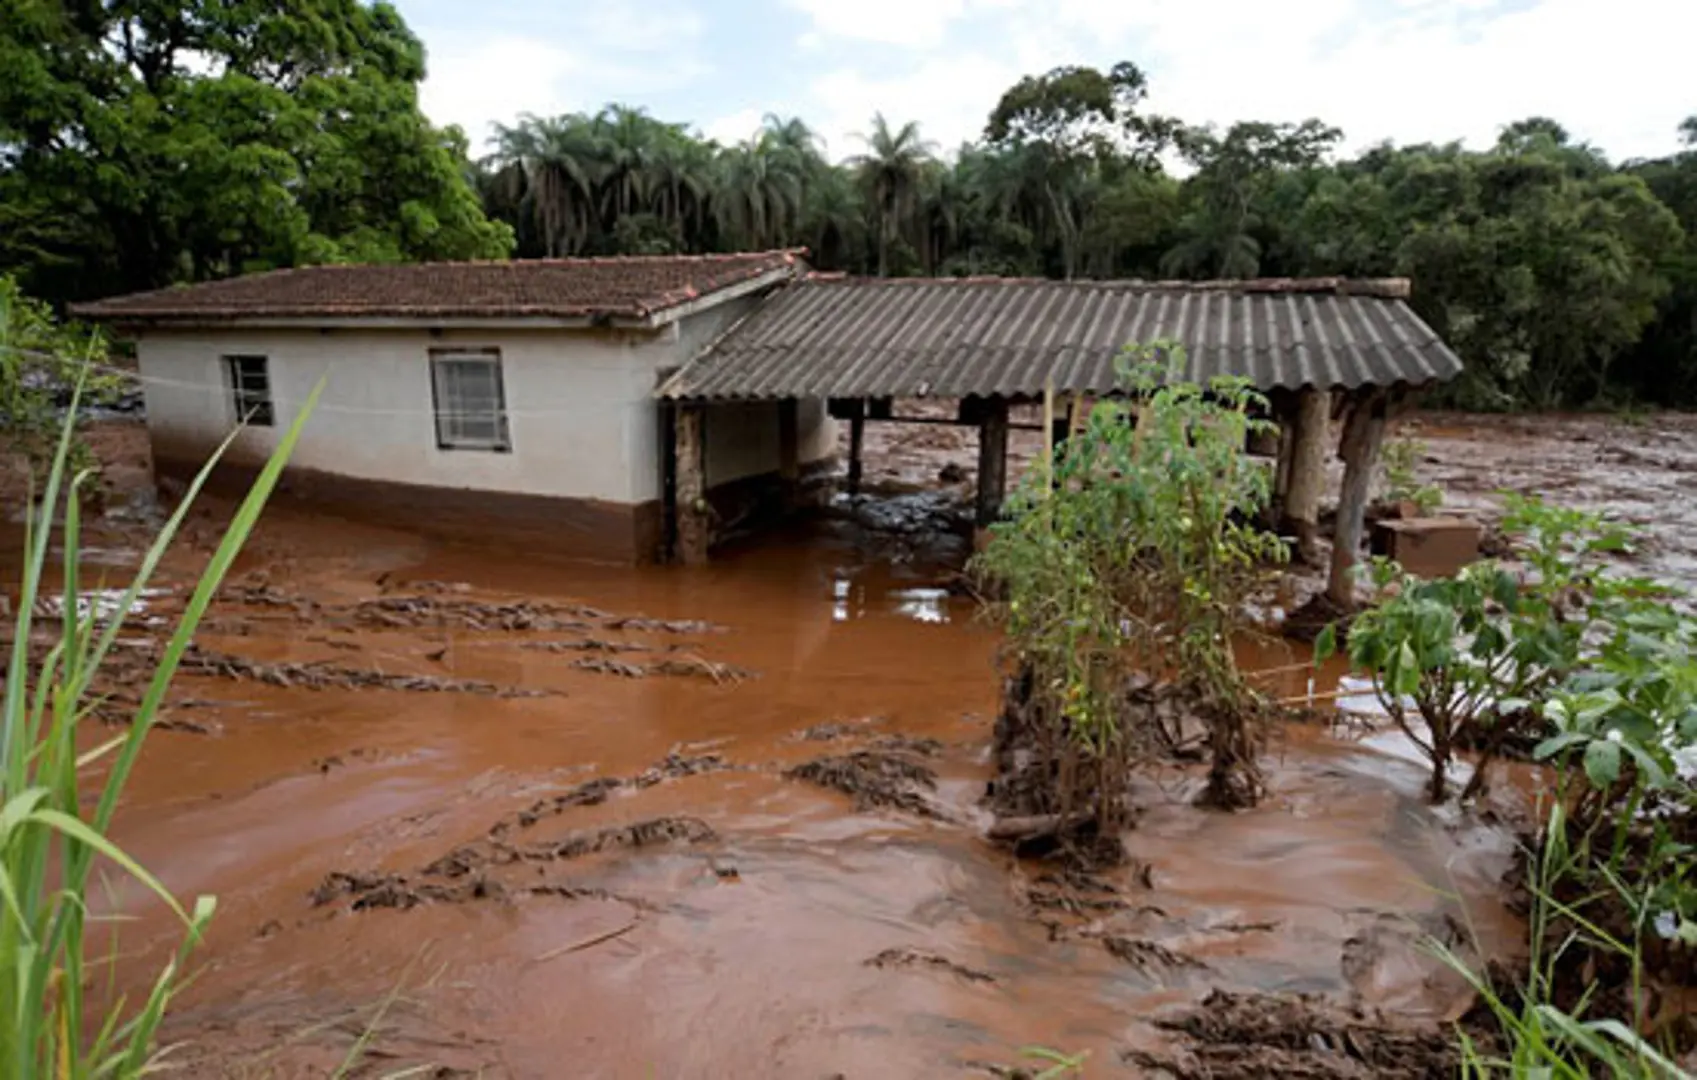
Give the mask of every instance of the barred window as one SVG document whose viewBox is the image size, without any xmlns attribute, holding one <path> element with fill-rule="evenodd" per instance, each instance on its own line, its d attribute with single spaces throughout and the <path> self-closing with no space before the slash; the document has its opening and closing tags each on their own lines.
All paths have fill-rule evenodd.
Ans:
<svg viewBox="0 0 1697 1080">
<path fill-rule="evenodd" d="M 498 349 L 480 350 L 432 350 L 430 356 L 438 447 L 445 449 L 467 449 L 506 452 L 512 448 L 505 404 L 500 355 Z"/>
<path fill-rule="evenodd" d="M 258 355 L 232 355 L 223 357 L 237 421 L 254 426 L 274 426 L 274 414 L 268 375 L 268 358 Z"/>
</svg>

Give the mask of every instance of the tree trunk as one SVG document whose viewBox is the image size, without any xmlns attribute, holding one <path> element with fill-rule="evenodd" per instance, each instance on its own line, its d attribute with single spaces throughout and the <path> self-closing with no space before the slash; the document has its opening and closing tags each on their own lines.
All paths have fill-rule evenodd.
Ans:
<svg viewBox="0 0 1697 1080">
<path fill-rule="evenodd" d="M 1286 518 L 1297 538 L 1297 558 L 1304 564 L 1317 565 L 1319 559 L 1318 538 L 1318 518 L 1320 498 L 1325 485 L 1326 452 L 1329 444 L 1330 393 L 1310 387 L 1300 391 L 1291 439 L 1289 470 L 1284 505 Z"/>
<path fill-rule="evenodd" d="M 677 412 L 675 436 L 676 462 L 675 500 L 677 524 L 677 558 L 688 566 L 706 563 L 711 536 L 710 512 L 706 501 L 705 454 L 705 427 L 703 409 L 698 405 L 681 405 Z"/>
<path fill-rule="evenodd" d="M 1370 483 L 1385 428 L 1387 404 L 1382 392 L 1368 390 L 1355 404 L 1345 425 L 1341 448 L 1346 467 L 1337 515 L 1327 597 L 1343 610 L 1353 608 L 1355 600 L 1354 570 L 1361 542 Z"/>
</svg>

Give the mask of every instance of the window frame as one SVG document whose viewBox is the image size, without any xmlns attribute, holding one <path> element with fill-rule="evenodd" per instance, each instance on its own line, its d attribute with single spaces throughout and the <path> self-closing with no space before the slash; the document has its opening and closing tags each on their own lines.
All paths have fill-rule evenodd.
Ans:
<svg viewBox="0 0 1697 1080">
<path fill-rule="evenodd" d="M 505 391 L 504 368 L 500 349 L 493 347 L 442 347 L 429 349 L 428 356 L 436 445 L 439 450 L 502 453 L 511 453 L 514 447 Z M 444 397 L 446 368 L 453 364 L 468 365 L 481 365 L 492 371 L 497 433 L 493 439 L 469 438 L 452 430 L 453 418 Z"/>
<path fill-rule="evenodd" d="M 272 390 L 268 355 L 256 353 L 235 353 L 221 355 L 226 387 L 237 424 L 253 427 L 276 427 L 276 410 Z M 243 369 L 245 365 L 255 363 L 259 365 L 259 388 L 255 389 L 251 378 Z"/>
</svg>

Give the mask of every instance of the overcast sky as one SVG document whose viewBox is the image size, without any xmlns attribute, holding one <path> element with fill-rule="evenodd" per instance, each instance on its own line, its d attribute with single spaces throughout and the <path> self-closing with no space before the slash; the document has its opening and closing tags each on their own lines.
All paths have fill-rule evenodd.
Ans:
<svg viewBox="0 0 1697 1080">
<path fill-rule="evenodd" d="M 1661 155 L 1675 149 L 1678 121 L 1697 112 L 1697 0 L 644 0 L 398 0 L 403 14 L 428 47 L 430 73 L 421 93 L 425 110 L 436 122 L 461 124 L 481 154 L 491 126 L 521 114 L 593 110 L 610 100 L 643 106 L 662 119 L 687 122 L 723 142 L 747 137 L 767 112 L 800 116 L 824 136 L 833 158 L 857 153 L 870 116 L 881 109 L 894 123 L 917 119 L 925 136 L 948 150 L 979 133 L 999 94 L 1019 77 L 1063 64 L 1109 65 L 1126 58 L 1142 66 L 1151 81 L 1149 109 L 1193 122 L 1298 121 L 1313 115 L 1343 129 L 1351 150 L 1379 141 L 1464 141 L 1487 146 L 1503 124 L 1532 114 L 1550 115 L 1615 158 Z"/>
</svg>

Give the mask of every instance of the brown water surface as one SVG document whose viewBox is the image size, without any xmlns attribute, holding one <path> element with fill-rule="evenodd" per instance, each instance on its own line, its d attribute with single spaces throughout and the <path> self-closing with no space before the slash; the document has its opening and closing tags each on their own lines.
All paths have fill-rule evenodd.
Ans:
<svg viewBox="0 0 1697 1080">
<path fill-rule="evenodd" d="M 216 894 L 219 912 L 167 1026 L 186 1076 L 326 1076 L 366 1034 L 365 1076 L 426 1064 L 486 1077 L 974 1076 L 1036 1044 L 1091 1055 L 1088 1075 L 1137 1075 L 1121 1052 L 1168 1048 L 1153 1020 L 1216 989 L 1313 993 L 1409 1021 L 1453 1019 L 1470 998 L 1418 945 L 1429 936 L 1499 955 L 1521 938 L 1500 897 L 1516 820 L 1535 776 L 1500 784 L 1493 815 L 1461 815 L 1423 803 L 1424 768 L 1394 736 L 1291 723 L 1275 732 L 1265 756 L 1271 794 L 1256 810 L 1226 815 L 1193 808 L 1200 777 L 1177 765 L 1140 779 L 1129 866 L 1105 876 L 1117 903 L 1067 914 L 1038 904 L 1048 867 L 1020 863 L 981 839 L 998 640 L 953 579 L 961 542 L 936 537 L 926 492 L 892 512 L 919 525 L 872 542 L 841 517 L 743 543 L 703 569 L 614 567 L 450 547 L 279 506 L 269 512 L 198 645 L 280 673 L 279 682 L 185 674 L 168 713 L 185 727 L 153 734 L 118 818 L 117 839 L 179 895 Z M 937 778 L 928 817 L 870 807 L 783 773 L 803 761 L 875 747 L 893 735 Z M 1494 452 L 1499 475 L 1536 472 L 1536 432 L 1496 441 L 1479 422 L 1452 418 L 1426 432 L 1434 458 L 1465 460 L 1470 472 L 1443 471 L 1456 500 L 1472 505 Z M 110 904 L 126 913 L 117 979 L 133 992 L 146 984 L 181 936 L 161 903 L 120 882 Z M 1329 695 L 1341 673 L 1334 663 L 1315 678 L 1300 646 L 1249 640 L 1239 654 L 1276 696 Z M 171 617 L 219 532 L 216 514 L 197 514 L 144 618 Z M 127 578 L 145 537 L 145 508 L 98 524 L 84 573 Z M 971 451 L 948 429 L 927 428 L 891 453 L 890 474 L 922 482 L 940 455 Z M 307 687 L 316 670 L 426 679 L 411 690 Z M 548 628 L 500 629 L 490 606 L 518 603 L 547 606 Z M 388 621 L 358 606 L 378 599 L 474 612 L 439 625 L 419 606 Z M 1641 433 L 1662 458 L 1685 452 L 1685 428 L 1668 421 Z M 1610 428 L 1590 468 L 1626 483 L 1615 444 L 1631 440 Z M 644 844 L 580 852 L 601 830 L 639 825 Z M 1661 536 L 1647 556 L 1657 570 L 1686 565 L 1682 541 Z M 619 778 L 601 801 L 570 795 L 595 778 Z M 430 689 L 444 680 L 480 680 L 486 692 Z M 1115 955 L 1108 941 L 1135 942 L 1141 959 Z M 1564 450 L 1576 470 L 1590 450 L 1581 441 Z"/>
<path fill-rule="evenodd" d="M 209 733 L 160 731 L 150 743 L 121 812 L 117 839 L 179 895 L 216 894 L 219 914 L 169 1026 L 191 1075 L 323 1075 L 368 1028 L 382 1068 L 432 1063 L 491 1076 L 927 1076 L 1017 1059 L 1027 1044 L 1090 1052 L 1100 1071 L 1117 1072 L 1120 1050 L 1163 1044 L 1150 1019 L 1215 987 L 1320 993 L 1417 1017 L 1454 1017 L 1467 997 L 1413 946 L 1464 923 L 1494 952 L 1516 935 L 1496 896 L 1511 846 L 1506 831 L 1448 821 L 1422 804 L 1419 766 L 1301 725 L 1284 729 L 1268 754 L 1273 795 L 1255 811 L 1228 816 L 1191 808 L 1197 778 L 1179 769 L 1146 782 L 1128 847 L 1140 864 L 1110 877 L 1135 903 L 1090 923 L 1051 926 L 1025 899 L 1039 867 L 1021 865 L 980 839 L 997 639 L 940 567 L 868 560 L 839 524 L 765 538 L 699 570 L 625 568 L 492 556 L 303 516 L 285 508 L 268 521 L 246 565 L 265 586 L 324 606 L 304 616 L 277 606 L 225 603 L 201 645 L 258 661 L 337 664 L 546 690 L 546 697 L 284 686 L 184 676 L 172 715 L 190 716 Z M 747 670 L 751 677 L 611 674 L 572 667 L 583 654 L 524 648 L 574 633 L 349 625 L 330 614 L 366 598 L 424 593 L 464 601 L 591 605 L 603 627 L 616 614 L 710 622 L 718 628 L 681 633 L 624 628 L 610 638 L 648 648 L 615 657 L 679 656 Z M 358 910 L 344 897 L 316 905 L 310 895 L 331 873 L 402 875 L 411 888 L 440 856 L 513 828 L 528 843 L 556 843 L 606 827 L 672 817 L 698 819 L 713 838 L 484 868 L 499 894 Z M 894 735 L 937 740 L 938 821 L 854 808 L 847 797 L 781 775 L 786 767 Z M 514 813 L 596 777 L 633 777 L 673 753 L 722 756 L 718 771 L 669 777 L 517 827 Z M 139 987 L 179 935 L 158 903 L 125 885 L 113 902 L 141 920 L 125 927 L 121 980 Z M 1155 943 L 1195 964 L 1131 965 L 1101 947 L 1107 931 Z M 883 952 L 907 947 L 960 967 L 869 965 Z M 1301 657 L 1280 645 L 1251 654 L 1261 666 L 1289 665 Z M 842 724 L 836 739 L 801 739 L 805 729 Z M 172 568 L 178 586 L 196 559 L 188 552 Z"/>
</svg>

